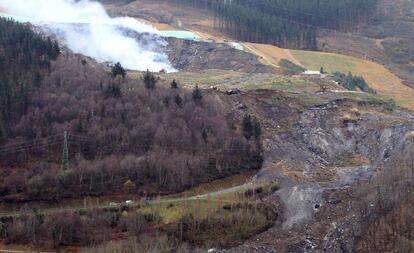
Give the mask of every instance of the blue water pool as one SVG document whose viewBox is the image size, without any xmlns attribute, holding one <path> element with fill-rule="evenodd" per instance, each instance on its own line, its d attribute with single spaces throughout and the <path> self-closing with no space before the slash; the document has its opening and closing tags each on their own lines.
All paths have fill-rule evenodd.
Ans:
<svg viewBox="0 0 414 253">
<path fill-rule="evenodd" d="M 201 37 L 194 33 L 189 31 L 161 31 L 160 33 L 162 37 L 171 37 L 180 39 L 191 40 L 200 40 L 201 38 Z"/>
</svg>

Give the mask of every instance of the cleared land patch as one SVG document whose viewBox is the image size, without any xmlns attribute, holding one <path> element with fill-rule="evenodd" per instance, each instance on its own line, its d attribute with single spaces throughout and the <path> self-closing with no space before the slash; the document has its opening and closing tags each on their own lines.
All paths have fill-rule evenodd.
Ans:
<svg viewBox="0 0 414 253">
<path fill-rule="evenodd" d="M 377 91 L 379 95 L 387 96 L 394 99 L 402 106 L 410 109 L 414 109 L 414 90 L 403 84 L 399 78 L 383 66 L 377 63 L 360 59 L 354 57 L 330 53 L 315 52 L 295 50 L 290 50 L 293 56 L 307 68 L 313 70 L 319 70 L 322 66 L 326 72 L 331 73 L 335 71 L 339 71 L 344 73 L 351 72 L 355 75 L 363 76 L 370 86 Z"/>
<path fill-rule="evenodd" d="M 321 66 L 326 71 L 330 73 L 337 71 L 345 73 L 351 72 L 355 75 L 360 75 L 368 82 L 369 86 L 377 91 L 379 95 L 388 97 L 394 99 L 400 106 L 410 109 L 414 109 L 414 89 L 404 85 L 398 77 L 382 65 L 377 63 L 349 56 L 331 53 L 284 49 L 272 45 L 251 43 L 241 43 L 245 51 L 249 52 L 259 57 L 259 61 L 264 64 L 277 67 L 281 59 L 286 59 L 300 66 L 306 67 L 311 70 L 319 70 Z M 208 34 L 204 31 L 190 30 L 204 39 L 211 38 L 218 42 L 223 42 L 222 40 Z M 208 82 L 201 81 L 201 85 L 216 85 L 223 84 L 219 81 L 222 77 L 218 76 L 217 78 L 208 77 Z M 248 85 L 241 81 L 237 83 L 251 88 L 258 87 L 257 82 L 262 80 L 254 78 L 256 82 Z M 259 88 L 269 88 L 268 81 Z M 183 79 L 187 79 L 189 75 L 185 75 Z M 226 84 L 226 88 L 230 87 Z"/>
<path fill-rule="evenodd" d="M 264 63 L 265 64 L 276 65 L 276 67 L 281 59 L 286 59 L 298 65 L 303 65 L 295 58 L 294 58 L 290 52 L 290 50 L 281 48 L 271 45 L 267 44 L 247 43 L 243 43 L 244 48 L 248 51 L 259 56 L 263 64 Z"/>
<path fill-rule="evenodd" d="M 282 90 L 288 92 L 302 93 L 307 92 L 314 93 L 319 89 L 319 85 L 302 76 L 289 77 L 268 73 L 247 73 L 234 71 L 214 70 L 205 70 L 197 72 L 182 72 L 166 74 L 163 77 L 172 81 L 173 79 L 177 80 L 181 86 L 192 88 L 196 84 L 203 88 L 207 88 L 214 87 L 223 91 L 230 89 L 235 89 L 235 88 L 244 90 L 265 89 Z M 136 74 L 138 78 L 141 74 L 139 72 L 135 72 L 130 75 Z"/>
</svg>

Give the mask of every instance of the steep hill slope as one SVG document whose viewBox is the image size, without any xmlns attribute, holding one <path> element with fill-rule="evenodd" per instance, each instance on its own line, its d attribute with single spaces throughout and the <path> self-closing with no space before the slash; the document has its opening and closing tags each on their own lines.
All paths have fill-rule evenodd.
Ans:
<svg viewBox="0 0 414 253">
<path fill-rule="evenodd" d="M 266 149 L 264 166 L 257 176 L 258 180 L 276 179 L 281 185 L 281 190 L 267 201 L 272 201 L 277 196 L 284 203 L 283 222 L 256 236 L 230 252 L 301 252 L 355 252 L 359 236 L 365 236 L 369 224 L 376 224 L 376 218 L 387 214 L 390 207 L 394 206 L 399 198 L 406 199 L 410 190 L 414 187 L 411 160 L 407 155 L 413 152 L 411 135 L 414 128 L 413 114 L 398 110 L 391 112 L 387 103 L 365 97 L 344 98 L 337 94 L 321 94 L 317 96 L 303 91 L 299 94 L 292 92 L 283 92 L 281 87 L 276 94 L 266 90 L 253 90 L 240 97 L 233 99 L 244 104 L 260 118 L 265 129 L 264 138 Z M 379 249 L 380 246 L 368 240 L 365 249 Z M 406 238 L 410 238 L 414 230 L 406 230 Z"/>
<path fill-rule="evenodd" d="M 414 105 L 411 98 L 414 94 L 413 90 L 405 86 L 399 78 L 385 67 L 374 62 L 361 58 L 335 54 L 329 54 L 296 50 L 283 49 L 272 45 L 249 43 L 242 43 L 244 50 L 252 54 L 256 55 L 261 63 L 273 67 L 278 68 L 280 59 L 287 59 L 297 64 L 312 70 L 318 70 L 322 67 L 330 72 L 339 71 L 345 73 L 351 72 L 357 75 L 361 75 L 368 81 L 369 85 L 373 87 L 382 95 L 395 99 L 399 104 L 409 108 L 414 108 Z M 126 5 L 108 6 L 108 9 L 115 15 L 120 14 L 133 16 L 141 18 L 146 18 L 155 23 L 156 26 L 160 26 L 158 22 L 162 21 L 158 15 L 158 9 L 164 9 L 163 14 L 171 17 L 170 24 L 162 29 L 173 30 L 183 30 L 188 29 L 197 33 L 205 40 L 212 40 L 222 43 L 227 43 L 226 35 L 214 27 L 214 23 L 212 19 L 213 14 L 205 10 L 200 10 L 192 7 L 184 6 L 178 6 L 168 2 L 160 1 L 145 1 L 139 0 Z M 201 62 L 206 61 L 209 59 L 213 62 L 223 60 L 224 62 L 216 64 L 210 64 L 210 68 L 229 69 L 226 65 L 225 59 L 229 59 L 229 66 L 233 63 L 233 57 L 227 58 L 226 54 L 218 58 L 210 57 L 210 52 L 205 52 L 208 54 L 200 57 Z M 209 65 L 203 64 L 196 69 L 205 69 Z M 346 42 L 340 42 L 336 41 L 334 45 L 341 45 Z M 244 69 L 250 68 L 255 65 L 248 64 Z M 347 46 L 347 48 L 356 48 L 356 46 Z M 178 47 L 182 48 L 187 52 L 187 47 Z M 371 51 L 365 50 L 366 54 Z M 328 47 L 329 43 L 324 46 Z"/>
<path fill-rule="evenodd" d="M 257 144 L 258 138 L 244 137 L 237 117 L 232 125 L 220 106 L 216 104 L 214 96 L 203 94 L 197 89 L 193 91 L 173 86 L 149 73 L 134 80 L 127 77 L 121 67 L 113 68 L 111 74 L 104 66 L 84 56 L 74 54 L 66 48 L 61 54 L 56 43 L 31 30 L 29 26 L 0 19 L 0 26 L 6 26 L 11 29 L 3 29 L 0 38 L 0 47 L 4 50 L 5 58 L 0 58 L 5 67 L 0 69 L 1 109 L 0 120 L 0 157 L 0 199 L 9 201 L 58 200 L 67 197 L 107 194 L 111 192 L 125 192 L 123 186 L 129 179 L 134 192 L 145 191 L 149 194 L 156 192 L 172 192 L 181 191 L 195 184 L 226 176 L 243 168 L 247 169 L 260 166 L 260 148 Z M 225 154 L 238 150 L 241 160 Z M 62 149 L 64 131 L 70 135 L 65 138 L 66 152 Z M 62 164 L 62 160 L 70 161 L 71 167 Z M 121 170 L 117 164 L 125 165 Z M 61 158 L 62 152 L 66 154 L 65 158 Z"/>
<path fill-rule="evenodd" d="M 330 73 L 337 71 L 345 73 L 351 72 L 357 75 L 363 76 L 370 86 L 378 92 L 378 94 L 395 99 L 400 105 L 414 110 L 414 103 L 412 99 L 414 95 L 414 89 L 404 85 L 399 78 L 382 65 L 374 62 L 349 56 L 329 53 L 325 53 L 304 51 L 291 50 L 291 53 L 295 59 L 308 69 L 317 70 L 322 67 Z"/>
<path fill-rule="evenodd" d="M 413 59 L 412 40 L 412 14 L 413 5 L 412 1 L 404 0 L 393 1 L 385 0 L 379 0 L 378 7 L 375 16 L 368 25 L 361 25 L 351 32 L 337 32 L 322 29 L 318 31 L 318 49 L 324 51 L 337 53 L 354 56 L 360 59 L 368 59 L 383 64 L 394 73 L 407 85 L 411 86 L 414 82 L 412 64 Z M 150 1 L 140 0 L 133 2 L 126 6 L 121 5 L 109 7 L 113 14 L 126 14 L 150 20 L 154 22 L 168 23 L 177 29 L 187 29 L 200 32 L 203 38 L 208 39 L 215 39 L 221 41 L 230 36 L 225 34 L 221 30 L 217 30 L 214 24 L 214 14 L 206 10 L 202 10 L 189 6 L 177 6 L 169 2 L 161 1 Z M 272 50 L 266 49 L 262 49 L 260 55 L 267 51 L 269 52 L 269 57 L 272 58 Z M 265 57 L 264 63 L 270 63 L 274 65 L 275 63 Z M 168 19 L 164 19 L 159 15 L 161 12 L 163 16 L 168 16 Z M 385 80 L 389 78 L 382 78 Z"/>
<path fill-rule="evenodd" d="M 12 112 L 20 111 L 12 119 L 0 146 L 0 203 L 10 209 L 0 219 L 0 242 L 42 245 L 57 249 L 67 246 L 92 246 L 84 252 L 101 252 L 105 250 L 135 252 L 185 252 L 198 252 L 198 247 L 233 247 L 222 252 L 298 252 L 380 252 L 385 249 L 412 252 L 414 228 L 403 225 L 411 220 L 409 205 L 414 187 L 413 151 L 414 113 L 399 107 L 387 98 L 373 94 L 346 91 L 330 80 L 301 75 L 285 76 L 272 73 L 268 66 L 277 71 L 280 59 L 287 59 L 312 69 L 351 71 L 365 76 L 379 91 L 395 97 L 399 102 L 409 104 L 410 89 L 399 90 L 403 85 L 381 65 L 342 55 L 282 49 L 268 45 L 241 44 L 260 58 L 230 47 L 223 39 L 221 44 L 170 39 L 170 57 L 188 71 L 175 73 L 125 72 L 121 65 L 106 66 L 84 56 L 74 54 L 65 48 L 49 61 L 45 69 L 36 68 L 27 71 L 19 61 L 11 80 L 14 87 L 37 76 L 27 96 L 27 109 L 9 108 Z M 260 171 L 244 184 L 188 197 L 187 192 L 169 199 L 147 197 L 181 191 L 200 184 L 260 166 Z M 87 205 L 90 196 L 106 196 L 121 195 L 121 203 L 106 199 L 105 204 Z M 68 208 L 31 209 L 34 199 L 45 205 L 64 203 Z M 113 10 L 143 13 L 117 0 Z M 7 202 L 28 202 L 21 212 Z M 40 40 L 53 49 L 55 44 L 40 36 Z M 26 80 L 12 80 L 23 73 L 29 74 Z M 122 199 L 130 196 L 140 199 L 136 203 Z M 34 59 L 44 59 L 47 54 L 40 52 Z M 6 103 L 11 94 L 20 92 L 5 93 Z M 177 19 L 177 27 L 186 25 Z M 0 80 L 8 76 L 0 71 Z M 78 206 L 69 206 L 72 199 Z M 258 64 L 259 60 L 270 66 Z M 16 98 L 13 103 L 23 102 Z"/>
</svg>

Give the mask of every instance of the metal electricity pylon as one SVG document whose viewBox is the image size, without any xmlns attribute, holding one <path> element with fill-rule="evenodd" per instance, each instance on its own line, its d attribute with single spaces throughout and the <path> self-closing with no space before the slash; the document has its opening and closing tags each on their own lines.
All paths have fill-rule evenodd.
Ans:
<svg viewBox="0 0 414 253">
<path fill-rule="evenodd" d="M 69 158 L 68 141 L 68 136 L 67 131 L 64 131 L 64 135 L 63 150 L 63 158 L 62 160 L 63 170 L 68 170 L 69 168 Z"/>
</svg>

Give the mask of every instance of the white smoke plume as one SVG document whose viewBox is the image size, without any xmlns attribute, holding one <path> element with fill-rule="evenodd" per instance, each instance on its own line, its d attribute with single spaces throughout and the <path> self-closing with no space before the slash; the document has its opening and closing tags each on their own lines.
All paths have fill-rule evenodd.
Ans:
<svg viewBox="0 0 414 253">
<path fill-rule="evenodd" d="M 129 29 L 139 33 L 158 34 L 158 31 L 154 28 L 129 17 L 113 18 L 109 17 L 102 5 L 96 1 L 86 0 L 74 1 L 76 0 L 0 0 L 0 9 L 10 14 L 21 16 L 29 19 L 32 23 L 45 25 L 64 39 L 70 49 L 77 53 L 80 53 L 92 57 L 101 62 L 119 62 L 125 67 L 132 70 L 145 70 L 158 71 L 162 69 L 169 71 L 176 71 L 170 64 L 167 55 L 156 50 L 157 44 L 161 45 L 166 42 L 158 38 L 152 42 L 156 45 L 143 45 L 133 38 L 127 36 L 119 29 L 120 27 Z"/>
</svg>

